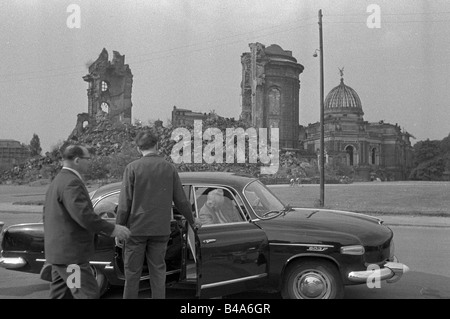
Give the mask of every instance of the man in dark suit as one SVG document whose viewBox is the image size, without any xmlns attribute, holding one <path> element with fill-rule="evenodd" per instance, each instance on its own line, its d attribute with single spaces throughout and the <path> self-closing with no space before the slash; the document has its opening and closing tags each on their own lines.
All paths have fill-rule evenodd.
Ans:
<svg viewBox="0 0 450 319">
<path fill-rule="evenodd" d="M 125 240 L 131 233 L 126 227 L 109 223 L 95 214 L 86 188 L 82 179 L 82 174 L 88 170 L 90 155 L 86 147 L 78 145 L 70 145 L 63 151 L 63 167 L 59 173 L 52 182 L 46 193 L 44 211 L 44 238 L 46 262 L 52 265 L 52 281 L 50 285 L 50 298 L 54 299 L 65 298 L 99 298 L 99 288 L 95 278 L 90 268 L 89 261 L 94 252 L 94 235 L 101 232 L 113 237 Z"/>
<path fill-rule="evenodd" d="M 148 130 L 139 132 L 135 140 L 139 150 L 143 156 L 127 165 L 124 172 L 116 220 L 117 224 L 128 226 L 131 232 L 131 236 L 126 242 L 124 252 L 124 264 L 126 281 L 123 298 L 138 298 L 139 284 L 145 256 L 146 257 L 149 270 L 152 299 L 165 299 L 165 289 L 166 269 L 165 256 L 170 233 L 172 202 L 193 228 L 198 228 L 202 225 L 193 218 L 190 202 L 186 197 L 177 171 L 175 167 L 158 154 L 157 147 L 158 138 L 156 134 Z"/>
</svg>

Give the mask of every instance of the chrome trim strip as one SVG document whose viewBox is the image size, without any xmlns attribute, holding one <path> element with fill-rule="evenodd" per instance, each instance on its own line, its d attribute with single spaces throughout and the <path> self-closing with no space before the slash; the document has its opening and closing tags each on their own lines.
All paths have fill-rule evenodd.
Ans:
<svg viewBox="0 0 450 319">
<path fill-rule="evenodd" d="M 111 262 L 97 261 L 90 261 L 89 264 L 96 265 L 104 265 L 106 266 L 111 264 Z"/>
<path fill-rule="evenodd" d="M 31 223 L 23 223 L 10 225 L 2 231 L 5 231 L 12 227 L 21 226 L 37 225 L 41 225 L 44 223 L 42 222 L 35 222 Z"/>
<path fill-rule="evenodd" d="M 338 266 L 339 264 L 336 259 L 326 254 L 320 254 L 317 252 L 309 251 L 311 252 L 303 252 L 292 256 L 287 260 L 285 261 L 284 266 L 285 268 L 287 264 L 288 264 L 293 260 L 297 258 L 309 257 L 313 257 L 324 258 L 333 262 Z"/>
<path fill-rule="evenodd" d="M 300 244 L 282 243 L 269 243 L 269 245 L 278 246 L 294 246 L 309 247 L 313 246 L 318 247 L 324 247 L 331 248 L 335 247 L 333 245 L 319 244 Z"/>
<path fill-rule="evenodd" d="M 245 221 L 234 222 L 226 223 L 210 224 L 208 224 L 202 225 L 202 228 L 207 227 L 227 226 L 231 225 L 242 224 L 249 224 L 249 221 L 245 220 Z"/>
<path fill-rule="evenodd" d="M 114 269 L 114 266 L 110 264 L 112 263 L 110 262 L 92 261 L 91 260 L 90 264 L 97 265 L 105 265 L 105 269 Z M 174 270 L 167 272 L 166 271 L 166 275 L 170 275 L 172 274 L 181 272 L 181 270 L 179 268 L 178 270 Z M 47 260 L 45 259 L 36 259 L 36 261 L 40 262 L 44 262 Z M 149 276 L 143 276 L 145 277 L 141 277 L 141 280 L 145 279 L 149 279 Z"/>
<path fill-rule="evenodd" d="M 95 207 L 99 202 L 105 198 L 115 195 L 119 193 L 120 193 L 120 189 L 118 190 L 116 190 L 105 194 L 98 198 L 97 199 L 93 204 L 93 208 L 95 208 Z"/>
<path fill-rule="evenodd" d="M 201 284 L 201 289 L 204 289 L 216 287 L 224 285 L 242 282 L 255 279 L 263 278 L 267 276 L 267 273 L 266 273 L 261 274 L 252 276 L 235 279 L 219 282 L 202 285 Z"/>
<path fill-rule="evenodd" d="M 111 262 L 105 261 L 91 261 L 88 263 L 95 265 L 103 265 L 108 266 L 112 263 Z M 46 259 L 36 259 L 37 262 L 46 262 Z"/>
</svg>

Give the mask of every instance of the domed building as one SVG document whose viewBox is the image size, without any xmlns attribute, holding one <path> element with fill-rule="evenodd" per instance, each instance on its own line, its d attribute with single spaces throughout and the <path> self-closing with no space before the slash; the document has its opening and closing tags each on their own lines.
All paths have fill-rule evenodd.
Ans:
<svg viewBox="0 0 450 319">
<path fill-rule="evenodd" d="M 398 124 L 394 125 L 383 121 L 372 123 L 364 120 L 361 100 L 356 91 L 344 83 L 342 71 L 340 84 L 329 92 L 324 102 L 324 129 L 325 163 L 334 167 L 344 166 L 350 169 L 355 179 L 360 180 L 370 180 L 374 178 L 379 178 L 383 180 L 403 180 L 407 178 L 412 165 L 412 148 L 410 140 L 411 134 L 402 130 Z M 306 150 L 320 154 L 320 121 L 300 128 L 300 142 Z"/>
</svg>

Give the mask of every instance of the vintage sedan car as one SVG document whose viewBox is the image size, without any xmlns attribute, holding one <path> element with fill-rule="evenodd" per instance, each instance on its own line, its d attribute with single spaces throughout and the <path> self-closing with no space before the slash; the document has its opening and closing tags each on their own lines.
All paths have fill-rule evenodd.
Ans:
<svg viewBox="0 0 450 319">
<path fill-rule="evenodd" d="M 394 253 L 393 232 L 380 219 L 356 213 L 312 208 L 293 208 L 284 204 L 258 179 L 233 173 L 192 172 L 180 174 L 185 192 L 192 205 L 192 212 L 206 222 L 197 232 L 187 228 L 185 219 L 173 208 L 172 232 L 166 255 L 167 269 L 167 284 L 176 287 L 191 288 L 198 298 L 221 296 L 255 289 L 281 292 L 282 297 L 294 299 L 307 298 L 342 298 L 345 285 L 366 284 L 373 280 L 396 282 L 409 267 L 397 262 Z M 48 267 L 43 267 L 45 262 L 43 223 L 12 225 L 3 230 L 3 236 L 0 266 L 17 271 L 40 273 L 42 278 L 49 279 Z M 97 238 L 95 255 L 91 262 L 92 269 L 103 294 L 109 285 L 124 285 L 122 244 L 101 233 Z M 120 188 L 120 182 L 101 187 L 90 195 L 96 213 L 114 224 Z M 208 199 L 208 194 L 213 191 L 222 195 L 221 209 L 228 219 L 221 221 L 217 218 L 204 219 L 199 215 Z M 142 280 L 148 279 L 148 272 L 143 271 Z"/>
</svg>

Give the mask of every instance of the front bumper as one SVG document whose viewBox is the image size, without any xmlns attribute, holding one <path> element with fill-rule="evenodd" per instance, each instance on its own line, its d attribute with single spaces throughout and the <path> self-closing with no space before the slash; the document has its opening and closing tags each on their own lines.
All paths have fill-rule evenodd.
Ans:
<svg viewBox="0 0 450 319">
<path fill-rule="evenodd" d="M 27 264 L 26 260 L 21 257 L 0 257 L 0 267 L 8 269 L 15 269 L 20 268 L 26 265 Z"/>
<path fill-rule="evenodd" d="M 394 256 L 394 261 L 390 261 L 386 263 L 381 267 L 374 265 L 374 267 L 367 267 L 371 269 L 364 271 L 353 271 L 348 274 L 348 279 L 353 282 L 358 283 L 365 283 L 371 280 L 376 279 L 381 280 L 385 280 L 389 283 L 393 283 L 397 281 L 401 278 L 403 274 L 409 271 L 409 267 L 404 264 L 397 262 L 397 260 Z"/>
</svg>

